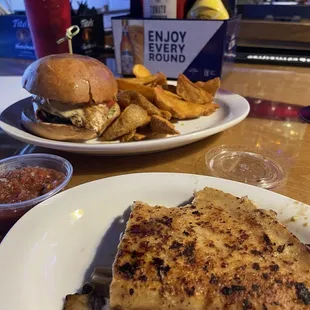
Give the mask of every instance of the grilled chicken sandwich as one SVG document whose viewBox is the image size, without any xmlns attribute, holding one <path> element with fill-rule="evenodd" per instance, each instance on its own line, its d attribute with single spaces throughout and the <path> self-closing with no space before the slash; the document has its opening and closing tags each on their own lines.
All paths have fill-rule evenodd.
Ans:
<svg viewBox="0 0 310 310">
<path fill-rule="evenodd" d="M 86 56 L 65 54 L 47 56 L 36 61 L 27 68 L 22 78 L 22 85 L 33 97 L 33 105 L 26 107 L 22 114 L 22 123 L 27 130 L 39 136 L 50 139 L 67 141 L 84 140 L 88 140 L 102 135 L 106 129 L 120 114 L 120 108 L 115 100 L 117 95 L 117 83 L 112 73 L 104 64 L 97 60 Z"/>
</svg>

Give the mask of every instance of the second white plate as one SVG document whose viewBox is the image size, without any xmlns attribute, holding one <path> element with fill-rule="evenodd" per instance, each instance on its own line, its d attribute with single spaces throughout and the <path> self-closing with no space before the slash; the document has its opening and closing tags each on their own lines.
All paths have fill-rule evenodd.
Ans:
<svg viewBox="0 0 310 310">
<path fill-rule="evenodd" d="M 0 246 L 0 277 L 3 282 L 1 289 L 0 310 L 61 310 L 63 305 L 63 299 L 66 294 L 73 293 L 80 288 L 82 284 L 89 280 L 95 266 L 111 266 L 114 259 L 120 234 L 124 229 L 130 213 L 130 206 L 134 200 L 139 200 L 155 205 L 175 206 L 188 200 L 193 194 L 195 190 L 199 190 L 207 186 L 219 189 L 237 196 L 247 196 L 256 202 L 259 207 L 265 209 L 271 209 L 277 212 L 279 220 L 286 224 L 289 230 L 297 235 L 302 242 L 310 243 L 310 227 L 302 226 L 310 217 L 310 210 L 308 206 L 272 192 L 241 183 L 211 177 L 185 174 L 150 173 L 126 175 L 103 179 L 76 187 L 63 192 L 42 203 L 31 210 L 17 222 L 5 238 Z M 298 220 L 294 222 L 290 221 L 293 215 L 298 215 Z"/>
</svg>

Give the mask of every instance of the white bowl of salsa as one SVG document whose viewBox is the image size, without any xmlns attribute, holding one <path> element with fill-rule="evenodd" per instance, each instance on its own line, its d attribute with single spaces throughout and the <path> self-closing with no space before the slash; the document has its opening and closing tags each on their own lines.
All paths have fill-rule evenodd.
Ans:
<svg viewBox="0 0 310 310">
<path fill-rule="evenodd" d="M 51 197 L 66 187 L 72 176 L 73 170 L 71 163 L 65 159 L 56 155 L 44 154 L 28 154 L 6 158 L 0 161 L 0 228 L 2 233 L 6 232 L 20 217 L 37 204 Z"/>
</svg>

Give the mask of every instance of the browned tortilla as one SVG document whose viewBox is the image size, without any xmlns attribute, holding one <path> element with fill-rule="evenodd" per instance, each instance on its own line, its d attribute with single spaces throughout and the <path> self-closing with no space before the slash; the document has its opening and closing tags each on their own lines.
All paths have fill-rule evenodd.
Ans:
<svg viewBox="0 0 310 310">
<path fill-rule="evenodd" d="M 113 270 L 114 275 L 110 290 L 110 302 L 113 309 L 123 310 L 152 309 L 170 310 L 241 309 L 310 309 L 310 254 L 302 243 L 274 218 L 276 213 L 257 209 L 253 203 L 245 198 L 241 199 L 210 188 L 206 188 L 198 193 L 192 205 L 180 208 L 152 207 L 139 201 L 135 204 L 124 235 L 119 247 Z"/>
</svg>

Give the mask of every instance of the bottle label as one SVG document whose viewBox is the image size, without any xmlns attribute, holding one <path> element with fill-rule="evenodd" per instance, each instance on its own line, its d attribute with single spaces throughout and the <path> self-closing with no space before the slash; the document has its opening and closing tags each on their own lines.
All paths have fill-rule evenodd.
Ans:
<svg viewBox="0 0 310 310">
<path fill-rule="evenodd" d="M 122 73 L 125 74 L 132 74 L 132 71 L 134 63 L 134 59 L 132 53 L 131 53 L 128 51 L 123 51 L 121 55 L 121 59 Z"/>
<path fill-rule="evenodd" d="M 177 0 L 144 0 L 143 6 L 144 14 L 144 18 L 177 18 Z"/>
</svg>

